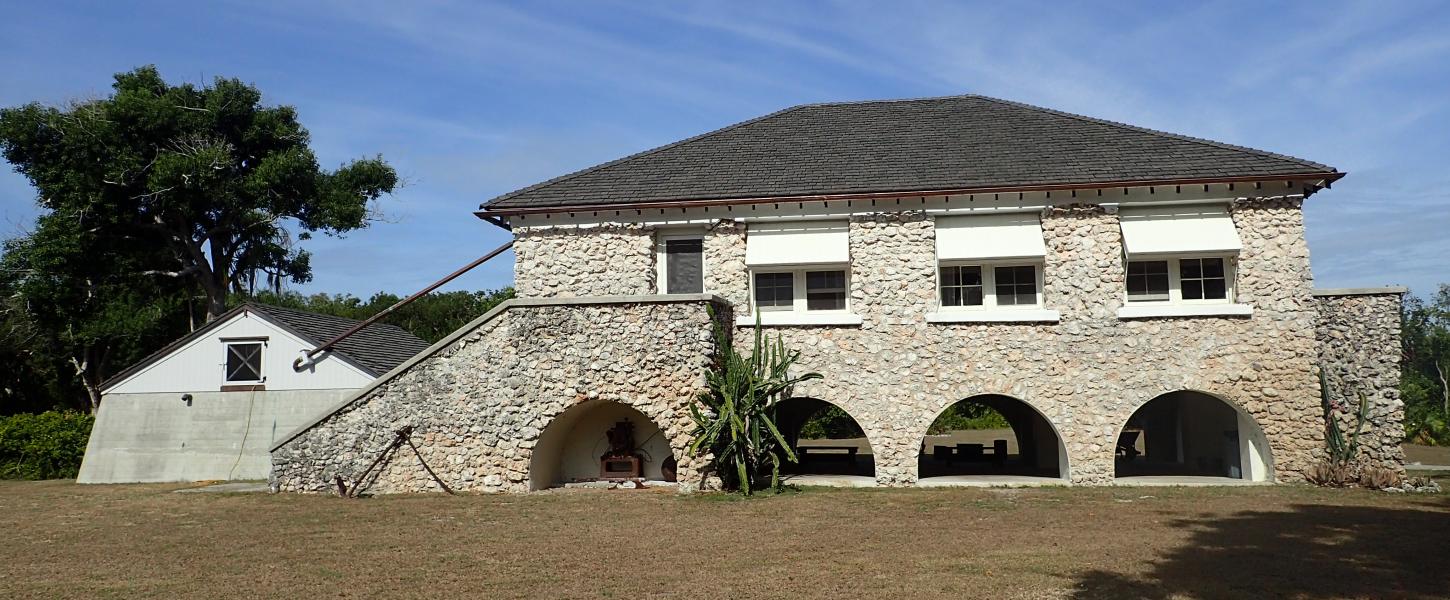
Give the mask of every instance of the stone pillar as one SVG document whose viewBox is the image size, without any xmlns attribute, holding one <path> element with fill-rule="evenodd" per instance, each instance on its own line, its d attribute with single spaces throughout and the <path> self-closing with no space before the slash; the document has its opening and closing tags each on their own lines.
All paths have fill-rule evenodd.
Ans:
<svg viewBox="0 0 1450 600">
<path fill-rule="evenodd" d="M 1044 371 L 1039 371 L 1050 384 L 1032 399 L 1059 433 L 1068 453 L 1070 480 L 1075 484 L 1109 484 L 1114 476 L 1114 450 L 1118 431 L 1136 406 L 1121 391 L 1123 378 L 1113 371 L 1123 367 L 1121 345 L 1137 332 L 1123 331 L 1116 312 L 1123 302 L 1125 270 L 1119 221 L 1115 210 L 1096 205 L 1068 205 L 1043 210 L 1042 223 L 1047 250 L 1044 269 L 1044 306 L 1061 312 L 1061 322 L 1051 330 L 1059 335 L 1039 351 Z"/>
<path fill-rule="evenodd" d="M 1315 293 L 1318 318 L 1317 332 L 1319 365 L 1325 372 L 1332 398 L 1349 405 L 1351 412 L 1357 410 L 1359 394 L 1364 394 L 1369 404 L 1368 428 L 1359 439 L 1363 458 L 1367 464 L 1403 472 L 1404 454 L 1400 444 L 1404 434 L 1404 407 L 1399 390 L 1401 374 L 1401 311 L 1403 287 L 1366 290 L 1324 290 Z M 1344 431 L 1353 431 L 1354 419 L 1345 415 L 1341 420 Z"/>
</svg>

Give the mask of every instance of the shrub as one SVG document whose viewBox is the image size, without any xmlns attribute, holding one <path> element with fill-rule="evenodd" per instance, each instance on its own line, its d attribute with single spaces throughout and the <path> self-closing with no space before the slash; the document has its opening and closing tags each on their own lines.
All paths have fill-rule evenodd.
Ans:
<svg viewBox="0 0 1450 600">
<path fill-rule="evenodd" d="M 18 414 L 0 418 L 0 479 L 59 479 L 76 477 L 83 458 L 94 419 L 91 415 L 75 412 L 48 411 L 36 414 Z"/>
<path fill-rule="evenodd" d="M 959 430 L 1002 429 L 1009 428 L 1009 424 L 1003 416 L 995 410 L 984 405 L 968 402 L 960 402 L 945 410 L 932 424 L 927 432 L 932 435 L 939 435 Z"/>
<path fill-rule="evenodd" d="M 1381 467 L 1367 467 L 1361 470 L 1359 478 L 1359 483 L 1361 487 L 1372 489 L 1385 489 L 1393 487 L 1400 487 L 1401 483 L 1401 478 L 1399 474 L 1392 470 Z"/>
<path fill-rule="evenodd" d="M 1311 466 L 1306 475 L 1307 479 L 1315 485 L 1327 487 L 1346 487 L 1355 482 L 1356 478 L 1351 465 L 1343 462 L 1331 460 L 1323 460 Z"/>
<path fill-rule="evenodd" d="M 759 325 L 755 326 L 753 346 L 749 354 L 738 352 L 731 345 L 726 331 L 717 320 L 715 333 L 719 351 L 716 363 L 706 375 L 708 389 L 702 392 L 690 408 L 695 427 L 689 449 L 694 454 L 713 453 L 714 467 L 726 488 L 750 495 L 756 490 L 781 488 L 779 475 L 782 461 L 796 462 L 796 457 L 774 422 L 776 403 L 791 396 L 791 387 L 803 381 L 823 378 L 818 372 L 792 376 L 790 371 L 800 355 L 798 351 L 787 349 L 778 335 L 771 343 L 766 341 Z"/>
<path fill-rule="evenodd" d="M 850 417 L 848 413 L 836 406 L 828 405 L 812 415 L 803 425 L 799 435 L 800 439 L 843 439 L 864 437 L 864 433 L 854 419 Z"/>
</svg>

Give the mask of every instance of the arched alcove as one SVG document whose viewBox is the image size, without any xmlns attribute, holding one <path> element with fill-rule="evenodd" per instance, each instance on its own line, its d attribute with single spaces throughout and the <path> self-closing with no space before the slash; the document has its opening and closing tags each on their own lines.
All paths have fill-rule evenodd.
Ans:
<svg viewBox="0 0 1450 600">
<path fill-rule="evenodd" d="M 824 485 L 848 487 L 875 486 L 875 454 L 870 443 L 858 421 L 843 409 L 832 403 L 814 398 L 796 397 L 779 402 L 776 406 L 776 424 L 797 455 L 798 463 L 786 465 L 783 469 L 787 474 L 787 482 L 805 485 Z"/>
<path fill-rule="evenodd" d="M 984 394 L 970 397 L 951 404 L 938 414 L 923 439 L 918 457 L 918 486 L 973 486 L 1062 484 L 1069 481 L 1069 466 L 1066 448 L 1053 424 L 1033 406 L 1019 399 L 1000 394 Z"/>
<path fill-rule="evenodd" d="M 1272 481 L 1272 460 L 1266 436 L 1252 416 L 1228 401 L 1204 392 L 1182 390 L 1159 395 L 1138 408 L 1119 431 L 1115 451 L 1115 476 L 1119 482 L 1180 484 Z"/>
<path fill-rule="evenodd" d="M 643 480 L 672 482 L 674 478 L 667 467 L 674 463 L 673 451 L 659 426 L 638 410 L 618 402 L 596 400 L 573 406 L 557 416 L 546 426 L 534 446 L 530 460 L 529 490 L 533 491 L 575 482 L 601 479 L 601 457 L 610 450 L 609 431 L 623 420 L 633 424 L 634 452 L 639 457 Z"/>
</svg>

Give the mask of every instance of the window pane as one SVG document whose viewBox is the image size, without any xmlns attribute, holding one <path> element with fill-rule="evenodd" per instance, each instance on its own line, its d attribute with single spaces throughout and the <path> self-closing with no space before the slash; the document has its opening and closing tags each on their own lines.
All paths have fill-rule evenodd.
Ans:
<svg viewBox="0 0 1450 600">
<path fill-rule="evenodd" d="M 1180 274 L 1182 278 L 1195 279 L 1202 277 L 1202 268 L 1200 259 L 1184 259 L 1180 261 Z"/>
<path fill-rule="evenodd" d="M 755 287 L 755 299 L 757 307 L 769 310 L 789 310 L 793 305 L 793 273 L 758 273 L 754 275 Z"/>
<path fill-rule="evenodd" d="M 1226 299 L 1226 284 L 1225 279 L 1207 279 L 1203 281 L 1203 295 L 1205 299 Z"/>
<path fill-rule="evenodd" d="M 262 343 L 247 343 L 245 344 L 227 344 L 226 374 L 225 381 L 260 381 L 261 357 Z"/>
<path fill-rule="evenodd" d="M 1203 277 L 1207 278 L 1223 278 L 1225 273 L 1224 270 L 1224 260 L 1221 258 L 1214 258 L 1210 259 L 1201 259 Z"/>
<path fill-rule="evenodd" d="M 1199 300 L 1204 298 L 1202 280 L 1194 279 L 1185 279 L 1181 281 L 1182 291 L 1182 296 L 1184 300 Z"/>
<path fill-rule="evenodd" d="M 809 271 L 806 274 L 806 285 L 808 291 L 815 290 L 839 289 L 844 290 L 845 286 L 845 271 Z"/>
<path fill-rule="evenodd" d="M 967 306 L 981 306 L 983 303 L 984 294 L 982 286 L 976 286 L 972 287 L 967 287 L 963 288 L 963 300 L 962 305 Z"/>
<path fill-rule="evenodd" d="M 807 310 L 844 310 L 846 306 L 845 271 L 808 271 L 806 275 L 807 299 Z"/>
<path fill-rule="evenodd" d="M 941 284 L 944 290 L 949 287 L 960 285 L 960 277 L 961 267 L 940 267 Z"/>
<path fill-rule="evenodd" d="M 699 239 L 665 240 L 666 266 L 666 294 L 699 293 L 703 292 L 703 241 Z"/>
</svg>

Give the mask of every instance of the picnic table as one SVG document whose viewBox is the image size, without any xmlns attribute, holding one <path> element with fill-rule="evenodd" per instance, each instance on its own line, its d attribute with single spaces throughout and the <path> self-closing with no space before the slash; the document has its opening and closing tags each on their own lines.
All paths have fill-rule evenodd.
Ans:
<svg viewBox="0 0 1450 600">
<path fill-rule="evenodd" d="M 814 446 L 801 446 L 797 447 L 797 451 L 800 455 L 801 461 L 805 462 L 807 458 L 813 455 L 818 457 L 823 456 L 840 456 L 845 457 L 847 461 L 854 463 L 857 454 L 860 449 L 856 446 Z"/>
<path fill-rule="evenodd" d="M 1000 465 L 1005 464 L 1007 456 L 1007 441 L 1003 439 L 993 440 L 990 454 L 984 444 L 968 443 L 960 443 L 953 446 L 934 445 L 932 456 L 949 464 L 959 460 L 966 462 L 992 462 Z"/>
</svg>

